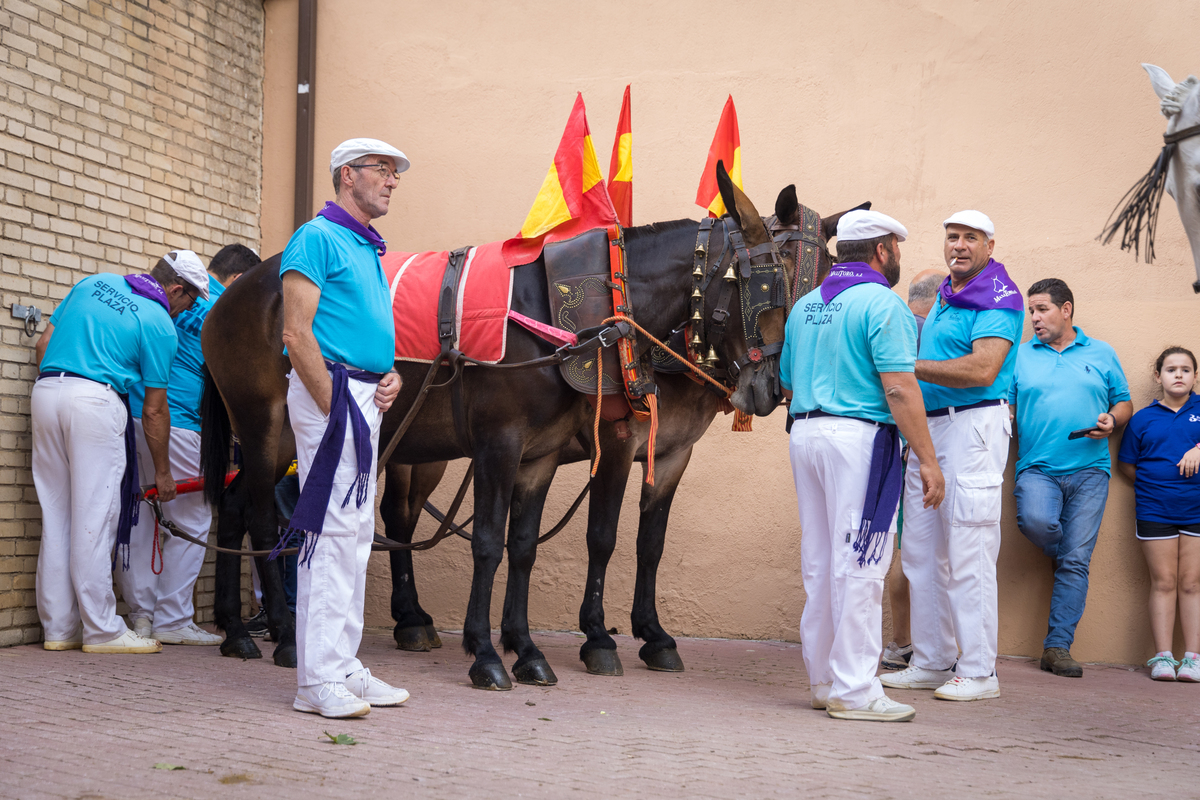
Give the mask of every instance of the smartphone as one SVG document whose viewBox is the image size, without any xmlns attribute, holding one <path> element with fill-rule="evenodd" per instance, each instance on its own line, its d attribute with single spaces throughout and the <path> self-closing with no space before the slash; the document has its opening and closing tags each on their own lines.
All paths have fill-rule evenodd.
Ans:
<svg viewBox="0 0 1200 800">
<path fill-rule="evenodd" d="M 1100 431 L 1100 427 L 1092 427 L 1088 428 L 1076 430 L 1069 433 L 1068 440 L 1073 440 L 1079 438 L 1085 437 L 1087 434 Z"/>
</svg>

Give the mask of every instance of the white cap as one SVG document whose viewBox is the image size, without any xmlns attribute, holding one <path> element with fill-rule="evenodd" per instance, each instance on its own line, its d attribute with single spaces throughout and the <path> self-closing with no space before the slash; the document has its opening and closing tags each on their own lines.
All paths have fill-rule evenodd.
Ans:
<svg viewBox="0 0 1200 800">
<path fill-rule="evenodd" d="M 410 163 L 404 153 L 392 146 L 380 140 L 369 138 L 353 138 L 345 141 L 335 147 L 331 154 L 330 167 L 331 175 L 336 175 L 339 168 L 358 158 L 369 155 L 382 155 L 390 157 L 394 160 L 396 172 L 404 172 L 410 167 Z"/>
<path fill-rule="evenodd" d="M 209 288 L 208 274 L 199 257 L 196 253 L 190 250 L 177 250 L 163 255 L 163 260 L 172 267 L 178 276 L 193 286 L 198 292 L 199 296 L 206 300 L 209 299 Z"/>
<path fill-rule="evenodd" d="M 988 216 L 976 210 L 964 210 L 954 214 L 943 222 L 944 228 L 951 224 L 957 224 L 978 230 L 984 233 L 989 240 L 994 239 L 995 226 Z"/>
<path fill-rule="evenodd" d="M 906 241 L 908 230 L 898 221 L 884 214 L 869 210 L 854 210 L 845 214 L 839 219 L 837 227 L 837 239 L 842 242 L 868 240 L 894 233 L 900 242 Z"/>
</svg>

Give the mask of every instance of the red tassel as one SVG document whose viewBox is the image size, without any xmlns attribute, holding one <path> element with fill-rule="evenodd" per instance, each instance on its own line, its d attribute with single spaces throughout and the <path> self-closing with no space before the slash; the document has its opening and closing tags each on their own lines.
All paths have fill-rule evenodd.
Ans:
<svg viewBox="0 0 1200 800">
<path fill-rule="evenodd" d="M 735 418 L 731 430 L 735 432 L 752 432 L 752 416 L 737 409 L 735 413 Z"/>
<path fill-rule="evenodd" d="M 645 482 L 653 487 L 655 480 L 655 458 L 656 440 L 659 422 L 657 399 L 656 394 L 648 394 L 646 398 L 650 414 L 650 430 L 647 445 L 647 466 Z"/>
</svg>

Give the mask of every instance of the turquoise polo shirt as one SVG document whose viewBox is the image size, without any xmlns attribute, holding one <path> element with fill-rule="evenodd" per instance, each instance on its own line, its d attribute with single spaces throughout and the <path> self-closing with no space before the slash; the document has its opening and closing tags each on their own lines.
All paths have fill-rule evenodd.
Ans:
<svg viewBox="0 0 1200 800">
<path fill-rule="evenodd" d="M 939 298 L 935 302 L 923 326 L 919 356 L 920 360 L 945 361 L 972 354 L 974 340 L 990 337 L 1002 338 L 1014 344 L 1020 341 L 1023 324 L 1023 311 L 1007 309 L 971 310 L 949 305 Z M 1017 347 L 1010 347 L 999 374 L 991 386 L 966 388 L 953 388 L 920 381 L 927 412 L 952 406 L 964 406 L 987 400 L 1006 399 L 1015 367 Z"/>
<path fill-rule="evenodd" d="M 303 225 L 293 234 L 284 251 L 279 275 L 294 270 L 305 276 L 321 289 L 321 298 L 311 327 L 325 359 L 344 363 L 356 368 L 381 373 L 393 369 L 395 352 L 395 336 L 390 292 L 377 251 L 366 239 L 344 227 L 318 216 Z"/>
<path fill-rule="evenodd" d="M 1107 411 L 1117 403 L 1131 399 L 1127 381 L 1116 353 L 1107 343 L 1089 338 L 1075 326 L 1076 339 L 1060 353 L 1035 338 L 1018 346 L 1015 370 L 1007 401 L 1015 407 L 1019 444 L 1016 474 L 1033 467 L 1051 476 L 1068 475 L 1091 467 L 1111 475 L 1111 462 L 1108 441 L 1088 438 L 1066 439 L 1071 431 L 1095 426 L 1098 415 Z"/>
<path fill-rule="evenodd" d="M 167 386 L 177 347 L 177 336 L 168 311 L 155 301 L 134 294 L 130 285 L 120 275 L 98 274 L 84 279 L 73 287 L 49 319 L 54 328 L 40 367 L 41 372 L 68 371 L 108 385 L 121 394 L 128 394 L 134 384 L 144 381 L 146 385 L 161 389 Z"/>
<path fill-rule="evenodd" d="M 204 384 L 203 373 L 204 362 L 200 336 L 204 321 L 213 304 L 225 289 L 218 280 L 208 275 L 209 299 L 196 298 L 191 308 L 177 316 L 174 320 L 179 345 L 171 370 L 167 391 L 167 396 L 172 427 L 200 432 L 200 407 Z M 145 392 L 144 385 L 136 384 L 130 391 L 130 406 L 134 417 L 141 419 Z"/>
<path fill-rule="evenodd" d="M 917 329 L 914 316 L 902 299 L 892 291 L 878 284 L 865 283 L 846 288 L 825 305 L 818 288 L 803 296 L 793 307 L 786 324 L 784 344 L 780 359 L 780 376 L 783 387 L 793 392 L 790 410 L 793 414 L 817 410 L 841 416 L 858 417 L 886 424 L 894 424 L 879 375 L 883 373 L 913 372 L 917 351 Z"/>
</svg>

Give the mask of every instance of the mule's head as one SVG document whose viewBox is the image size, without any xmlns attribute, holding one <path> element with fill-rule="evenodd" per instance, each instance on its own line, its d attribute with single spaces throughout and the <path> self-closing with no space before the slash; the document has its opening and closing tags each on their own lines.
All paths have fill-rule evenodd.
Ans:
<svg viewBox="0 0 1200 800">
<path fill-rule="evenodd" d="M 1170 162 L 1164 188 L 1175 200 L 1191 246 L 1197 278 L 1193 290 L 1200 294 L 1200 134 L 1178 140 L 1175 146 L 1175 152 Z M 1148 64 L 1141 64 L 1149 75 L 1152 86 L 1160 101 L 1160 111 L 1168 119 L 1165 136 L 1183 132 L 1200 124 L 1200 81 L 1194 75 L 1177 83 L 1161 68 Z"/>
</svg>

